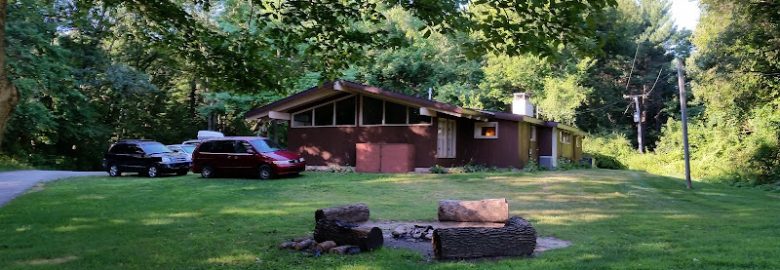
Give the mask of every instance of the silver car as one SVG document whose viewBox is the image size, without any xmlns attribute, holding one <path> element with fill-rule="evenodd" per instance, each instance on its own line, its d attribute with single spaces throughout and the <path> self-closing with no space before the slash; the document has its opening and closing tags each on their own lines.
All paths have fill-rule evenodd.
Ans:
<svg viewBox="0 0 780 270">
<path fill-rule="evenodd" d="M 192 161 L 192 154 L 194 151 L 197 145 L 191 144 L 178 144 L 176 145 L 167 145 L 168 148 L 174 152 L 186 155 L 188 161 Z"/>
</svg>

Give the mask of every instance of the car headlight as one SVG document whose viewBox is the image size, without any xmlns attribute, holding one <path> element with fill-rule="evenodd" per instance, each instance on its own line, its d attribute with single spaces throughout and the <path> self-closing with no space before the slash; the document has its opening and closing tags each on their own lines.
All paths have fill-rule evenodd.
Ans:
<svg viewBox="0 0 780 270">
<path fill-rule="evenodd" d="M 304 162 L 305 160 L 302 156 L 300 159 L 299 157 L 299 162 Z"/>
<path fill-rule="evenodd" d="M 282 161 L 271 161 L 275 164 L 280 165 L 286 164 L 290 164 L 290 161 L 292 160 L 286 160 Z"/>
<path fill-rule="evenodd" d="M 161 159 L 162 163 L 170 163 L 172 161 L 171 158 L 166 157 L 162 157 Z"/>
</svg>

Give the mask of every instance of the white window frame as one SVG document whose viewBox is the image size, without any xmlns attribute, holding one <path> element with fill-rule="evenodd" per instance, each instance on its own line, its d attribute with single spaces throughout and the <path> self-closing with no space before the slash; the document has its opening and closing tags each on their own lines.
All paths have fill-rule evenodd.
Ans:
<svg viewBox="0 0 780 270">
<path fill-rule="evenodd" d="M 560 142 L 564 144 L 569 144 L 573 143 L 571 141 L 572 138 L 571 134 L 561 131 L 559 131 Z"/>
<path fill-rule="evenodd" d="M 438 125 L 437 134 L 437 145 L 436 158 L 456 158 L 457 152 L 457 121 L 451 119 L 441 118 L 437 118 Z"/>
<path fill-rule="evenodd" d="M 536 141 L 537 135 L 537 129 L 535 125 L 530 125 L 530 130 L 529 141 L 533 141 L 532 142 Z"/>
<path fill-rule="evenodd" d="M 498 139 L 499 133 L 499 127 L 498 122 L 475 122 L 474 125 L 474 138 L 477 139 Z M 491 127 L 495 128 L 495 135 L 493 136 L 483 136 L 481 130 L 485 127 Z"/>
<path fill-rule="evenodd" d="M 409 123 L 410 119 L 409 117 L 410 115 L 409 110 L 414 109 L 421 109 L 417 108 L 403 104 L 397 102 L 389 101 L 403 106 L 407 108 L 406 111 L 406 124 L 386 124 L 385 122 L 386 114 L 385 116 L 386 108 L 386 104 L 388 101 L 384 99 L 373 97 L 369 97 L 382 101 L 382 119 L 381 124 L 363 124 L 363 99 L 366 95 L 360 95 L 359 110 L 359 125 L 367 127 L 384 126 L 431 126 L 434 120 L 433 117 L 430 117 L 431 121 L 428 123 L 421 123 L 411 124 Z"/>
<path fill-rule="evenodd" d="M 290 123 L 290 128 L 306 128 L 329 127 L 356 127 L 357 123 L 350 125 L 337 125 L 336 120 L 337 102 L 350 98 L 358 96 L 353 94 L 343 97 L 321 104 L 303 109 L 291 114 Z M 321 107 L 329 105 L 329 104 L 333 104 L 332 121 L 333 125 L 315 125 L 315 109 Z M 311 126 L 299 126 L 295 125 L 295 116 L 311 109 Z M 355 106 L 358 106 L 360 104 L 356 98 Z M 357 108 L 353 108 L 355 111 L 357 114 Z"/>
</svg>

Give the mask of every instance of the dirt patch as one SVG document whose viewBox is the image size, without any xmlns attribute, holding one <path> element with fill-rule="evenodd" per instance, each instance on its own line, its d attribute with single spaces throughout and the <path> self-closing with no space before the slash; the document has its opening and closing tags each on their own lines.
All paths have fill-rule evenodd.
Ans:
<svg viewBox="0 0 780 270">
<path fill-rule="evenodd" d="M 431 241 L 419 239 L 396 239 L 391 234 L 394 229 L 399 226 L 404 226 L 413 227 L 414 225 L 425 226 L 431 226 L 435 228 L 475 227 L 504 227 L 503 223 L 464 222 L 441 222 L 419 221 L 370 221 L 359 225 L 362 227 L 377 227 L 382 229 L 384 237 L 384 246 L 391 248 L 399 248 L 411 250 L 420 253 L 428 261 L 433 260 L 433 249 Z M 534 251 L 534 256 L 538 255 L 549 250 L 564 248 L 570 246 L 571 242 L 548 236 L 537 237 L 537 245 Z"/>
</svg>

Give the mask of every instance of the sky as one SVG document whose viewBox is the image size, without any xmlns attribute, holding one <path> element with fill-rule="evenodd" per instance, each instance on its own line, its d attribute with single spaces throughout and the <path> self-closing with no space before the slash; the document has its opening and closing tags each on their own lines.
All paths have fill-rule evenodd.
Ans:
<svg viewBox="0 0 780 270">
<path fill-rule="evenodd" d="M 694 30 L 699 20 L 700 15 L 700 11 L 697 0 L 672 0 L 672 7 L 671 12 L 676 24 L 678 27 L 687 29 Z"/>
</svg>

